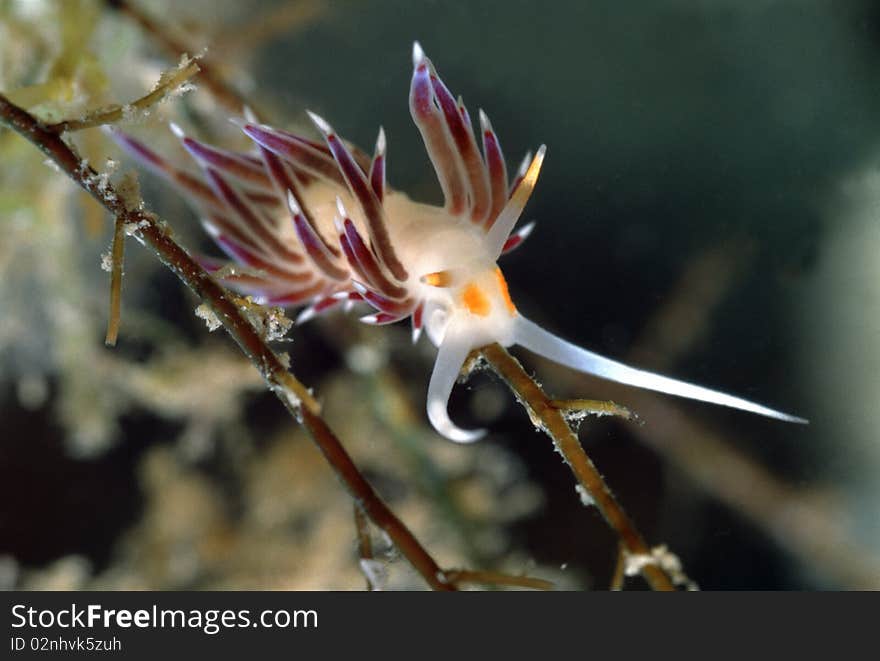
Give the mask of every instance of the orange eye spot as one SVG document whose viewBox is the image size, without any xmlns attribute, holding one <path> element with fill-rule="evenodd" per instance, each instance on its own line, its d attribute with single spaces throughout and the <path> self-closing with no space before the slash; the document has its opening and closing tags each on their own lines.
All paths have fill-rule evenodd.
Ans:
<svg viewBox="0 0 880 661">
<path fill-rule="evenodd" d="M 463 292 L 462 299 L 463 303 L 467 310 L 473 314 L 480 316 L 487 316 L 490 312 L 491 306 L 489 300 L 480 288 L 475 283 L 469 283 L 465 288 Z"/>
<path fill-rule="evenodd" d="M 447 271 L 439 271 L 424 275 L 420 279 L 421 282 L 430 286 L 439 287 L 448 287 L 451 283 L 452 279 L 451 274 Z"/>
<path fill-rule="evenodd" d="M 495 270 L 495 275 L 498 285 L 500 291 L 506 307 L 508 311 L 511 315 L 517 315 L 517 310 L 510 296 L 508 286 L 506 280 L 501 271 L 497 266 Z"/>
</svg>

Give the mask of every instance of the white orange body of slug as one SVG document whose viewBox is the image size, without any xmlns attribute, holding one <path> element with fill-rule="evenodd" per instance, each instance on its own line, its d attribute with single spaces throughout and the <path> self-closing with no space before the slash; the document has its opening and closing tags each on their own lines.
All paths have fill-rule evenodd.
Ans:
<svg viewBox="0 0 880 661">
<path fill-rule="evenodd" d="M 446 199 L 443 207 L 421 204 L 385 186 L 386 142 L 381 129 L 372 158 L 345 143 L 324 119 L 309 113 L 324 142 L 319 142 L 248 120 L 239 124 L 255 146 L 253 153 L 230 152 L 198 142 L 171 126 L 202 169 L 202 177 L 177 168 L 129 135 L 112 132 L 119 145 L 183 190 L 195 205 L 209 234 L 233 261 L 251 268 L 243 273 L 222 277 L 225 283 L 266 303 L 287 306 L 306 305 L 299 322 L 344 303 L 363 302 L 376 309 L 362 321 L 382 325 L 411 317 L 414 341 L 423 328 L 439 350 L 429 387 L 427 410 L 432 425 L 444 436 L 459 443 L 476 440 L 485 432 L 459 429 L 448 417 L 447 402 L 466 355 L 473 349 L 496 341 L 504 346 L 519 345 L 563 365 L 621 383 L 744 410 L 795 423 L 803 420 L 743 399 L 620 364 L 562 340 L 518 314 L 496 260 L 526 239 L 532 225 L 512 231 L 536 183 L 546 149 L 542 145 L 533 158 L 528 155 L 510 185 L 498 138 L 481 110 L 482 152 L 479 148 L 466 107 L 452 96 L 416 42 L 413 51 L 414 70 L 409 99 L 412 116 L 421 133 Z M 215 271 L 225 264 L 219 260 L 203 258 L 204 267 Z"/>
</svg>

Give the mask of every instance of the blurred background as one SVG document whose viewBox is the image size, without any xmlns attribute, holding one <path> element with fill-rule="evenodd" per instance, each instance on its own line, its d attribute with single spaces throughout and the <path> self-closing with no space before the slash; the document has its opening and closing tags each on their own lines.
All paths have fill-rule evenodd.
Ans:
<svg viewBox="0 0 880 661">
<path fill-rule="evenodd" d="M 667 544 L 702 589 L 880 589 L 880 73 L 880 6 L 871 0 L 730 0 L 413 2 L 132 0 L 213 63 L 275 126 L 308 132 L 306 107 L 326 117 L 349 140 L 371 149 L 380 123 L 389 137 L 389 184 L 420 200 L 439 201 L 439 189 L 407 108 L 412 40 L 418 39 L 453 92 L 490 115 L 512 169 L 526 151 L 546 142 L 549 154 L 524 219 L 539 221 L 528 243 L 502 261 L 514 299 L 526 315 L 566 338 L 615 358 L 737 394 L 811 419 L 808 428 L 603 383 L 516 352 L 549 392 L 561 398 L 610 398 L 639 412 L 644 425 L 587 419 L 580 427 L 580 440 L 650 544 Z M 192 314 L 198 302 L 150 252 L 129 241 L 119 345 L 104 347 L 109 281 L 100 264 L 112 236 L 110 219 L 22 139 L 0 129 L 0 588 L 168 588 L 362 589 L 350 501 L 306 435 L 291 420 L 229 338 Z M 548 578 L 564 589 L 607 589 L 614 565 L 617 541 L 594 509 L 584 507 L 560 458 L 496 378 L 479 373 L 453 393 L 453 419 L 493 431 L 480 445 L 459 447 L 433 433 L 422 410 L 434 351 L 426 340 L 412 347 L 407 326 L 369 328 L 337 313 L 292 330 L 278 349 L 290 353 L 292 369 L 323 401 L 326 418 L 383 497 L 445 567 L 493 569 Z M 142 96 L 176 60 L 126 17 L 99 0 L 0 0 L 0 91 L 50 122 Z M 198 88 L 122 125 L 176 162 L 189 162 L 166 127 L 174 119 L 197 137 L 237 149 L 246 145 L 207 91 Z M 216 253 L 179 195 L 146 173 L 140 173 L 144 198 L 188 248 Z M 95 167 L 120 173 L 133 167 L 97 129 L 71 138 Z M 423 583 L 377 534 L 386 587 L 422 589 Z"/>
</svg>

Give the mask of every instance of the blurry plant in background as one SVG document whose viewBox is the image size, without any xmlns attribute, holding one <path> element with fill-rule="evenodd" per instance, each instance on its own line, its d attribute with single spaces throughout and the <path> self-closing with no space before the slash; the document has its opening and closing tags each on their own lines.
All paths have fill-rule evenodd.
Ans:
<svg viewBox="0 0 880 661">
<path fill-rule="evenodd" d="M 873 402 L 880 391 L 875 343 L 880 314 L 874 179 L 880 123 L 878 44 L 880 16 L 866 3 L 761 3 L 760 7 L 678 0 L 617 12 L 609 2 L 561 4 L 541 17 L 490 3 L 415 4 L 400 21 L 400 3 L 258 2 L 146 2 L 130 3 L 162 21 L 213 69 L 279 126 L 300 129 L 311 106 L 363 145 L 383 123 L 394 152 L 389 181 L 418 198 L 436 195 L 432 174 L 407 115 L 408 46 L 415 37 L 428 44 L 467 99 L 492 111 L 513 156 L 526 145 L 547 140 L 551 153 L 529 215 L 539 220 L 537 233 L 509 263 L 509 281 L 536 316 L 607 354 L 782 405 L 802 399 L 815 425 L 805 430 L 634 391 L 540 365 L 551 392 L 612 398 L 639 412 L 643 426 L 598 421 L 582 424 L 580 438 L 647 537 L 669 544 L 702 587 L 880 587 L 880 530 L 876 505 L 878 456 Z M 374 530 L 370 562 L 359 561 L 351 502 L 307 437 L 265 390 L 261 376 L 224 336 L 210 333 L 192 311 L 199 304 L 160 262 L 133 242 L 126 253 L 122 321 L 117 348 L 104 347 L 109 276 L 100 267 L 113 235 L 112 221 L 96 202 L 48 165 L 44 156 L 10 130 L 0 130 L 0 585 L 21 588 L 363 588 L 362 568 L 385 588 L 421 587 L 422 581 Z M 421 408 L 433 349 L 409 343 L 407 328 L 365 328 L 340 315 L 295 328 L 280 345 L 298 377 L 315 388 L 328 419 L 370 482 L 443 566 L 472 566 L 548 578 L 561 588 L 606 587 L 616 574 L 617 540 L 583 504 L 569 473 L 496 381 L 478 374 L 455 400 L 461 418 L 490 423 L 497 433 L 474 447 L 449 444 L 427 428 Z M 143 96 L 177 60 L 116 1 L 0 0 L 0 92 L 47 124 Z M 220 96 L 200 78 L 197 90 L 125 115 L 120 124 L 163 154 L 184 157 L 165 124 L 182 121 L 219 145 L 246 146 Z M 188 208 L 161 183 L 144 175 L 142 196 L 186 247 L 208 249 Z M 117 184 L 130 169 L 97 128 L 67 134 L 83 158 Z M 582 48 L 570 33 L 594 36 Z"/>
</svg>

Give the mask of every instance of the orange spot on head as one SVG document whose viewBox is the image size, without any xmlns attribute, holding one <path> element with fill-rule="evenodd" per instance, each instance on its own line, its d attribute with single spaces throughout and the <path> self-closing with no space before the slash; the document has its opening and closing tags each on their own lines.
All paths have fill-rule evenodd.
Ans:
<svg viewBox="0 0 880 661">
<path fill-rule="evenodd" d="M 491 305 L 485 294 L 475 283 L 471 282 L 464 289 L 462 296 L 462 301 L 467 310 L 473 314 L 480 316 L 486 316 L 490 313 Z"/>
<path fill-rule="evenodd" d="M 498 285 L 501 294 L 508 312 L 512 315 L 517 315 L 517 310 L 510 296 L 507 283 L 500 268 L 496 267 L 495 270 L 495 275 Z"/>
</svg>

